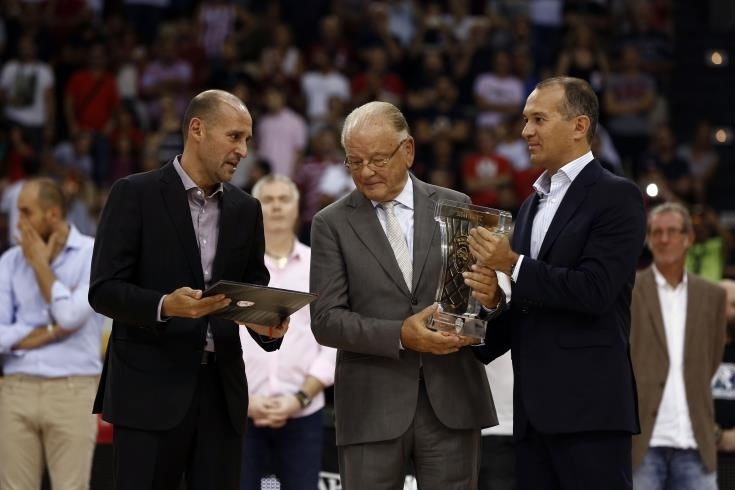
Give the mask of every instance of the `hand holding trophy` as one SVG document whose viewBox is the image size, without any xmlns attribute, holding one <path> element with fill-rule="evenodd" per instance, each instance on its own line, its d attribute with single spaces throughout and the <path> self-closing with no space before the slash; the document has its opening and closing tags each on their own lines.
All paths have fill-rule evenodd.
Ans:
<svg viewBox="0 0 735 490">
<path fill-rule="evenodd" d="M 472 254 L 468 241 L 471 229 L 480 227 L 492 233 L 509 236 L 512 228 L 512 215 L 508 212 L 454 201 L 442 200 L 437 203 L 435 210 L 435 219 L 439 222 L 442 241 L 441 247 L 443 264 L 436 293 L 437 310 L 427 324 L 428 328 L 439 331 L 453 332 L 459 335 L 476 339 L 476 343 L 480 344 L 484 341 L 487 324 L 481 317 L 482 305 L 465 280 L 465 275 L 477 278 L 485 267 L 477 263 L 477 258 Z"/>
</svg>

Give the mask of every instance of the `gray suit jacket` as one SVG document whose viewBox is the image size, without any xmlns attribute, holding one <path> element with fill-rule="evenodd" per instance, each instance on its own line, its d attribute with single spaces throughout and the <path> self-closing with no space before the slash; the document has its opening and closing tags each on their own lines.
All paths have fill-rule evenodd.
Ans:
<svg viewBox="0 0 735 490">
<path fill-rule="evenodd" d="M 714 409 L 710 382 L 722 359 L 725 333 L 725 293 L 723 289 L 690 273 L 688 279 L 684 350 L 684 380 L 688 407 L 694 435 L 702 461 L 709 472 L 716 469 L 716 451 Z M 631 308 L 631 351 L 638 391 L 641 434 L 633 437 L 633 467 L 637 468 L 641 463 L 649 445 L 669 370 L 669 360 L 666 336 L 655 277 L 652 268 L 638 272 L 633 293 Z"/>
<path fill-rule="evenodd" d="M 335 379 L 336 434 L 338 446 L 388 440 L 398 437 L 407 430 L 414 417 L 419 392 L 419 368 L 422 363 L 427 392 L 435 413 L 443 424 L 452 429 L 478 429 L 498 424 L 484 368 L 468 347 L 456 353 L 441 356 L 400 349 L 400 331 L 403 320 L 434 302 L 442 262 L 440 250 L 441 235 L 434 217 L 434 203 L 441 198 L 469 202 L 467 195 L 424 183 L 412 176 L 414 196 L 413 288 L 408 291 L 389 243 L 370 201 L 357 190 L 318 213 L 313 220 L 311 236 L 311 291 L 320 294 L 311 309 L 313 332 L 318 342 L 338 349 Z"/>
</svg>

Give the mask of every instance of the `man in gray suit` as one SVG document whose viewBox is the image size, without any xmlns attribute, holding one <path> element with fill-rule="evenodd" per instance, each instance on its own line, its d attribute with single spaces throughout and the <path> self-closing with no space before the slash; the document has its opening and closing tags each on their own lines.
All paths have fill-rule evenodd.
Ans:
<svg viewBox="0 0 735 490">
<path fill-rule="evenodd" d="M 343 489 L 350 490 L 402 489 L 407 465 L 413 464 L 420 489 L 463 490 L 476 488 L 479 463 L 480 428 L 497 424 L 489 386 L 482 367 L 468 346 L 470 339 L 426 329 L 425 323 L 436 309 L 433 304 L 442 262 L 440 229 L 434 219 L 434 204 L 441 199 L 469 202 L 467 195 L 424 183 L 409 173 L 416 149 L 403 115 L 395 106 L 384 102 L 370 102 L 354 110 L 346 119 L 341 138 L 347 157 L 345 162 L 357 187 L 355 191 L 316 214 L 312 226 L 311 290 L 319 295 L 312 308 L 312 329 L 318 342 L 338 349 L 335 382 L 336 432 Z M 483 267 L 464 275 L 476 298 L 488 308 L 495 308 L 500 300 L 495 273 Z"/>
</svg>

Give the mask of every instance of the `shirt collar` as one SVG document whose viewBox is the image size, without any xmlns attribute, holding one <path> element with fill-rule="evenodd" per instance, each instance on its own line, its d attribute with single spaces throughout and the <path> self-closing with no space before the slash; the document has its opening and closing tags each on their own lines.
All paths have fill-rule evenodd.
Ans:
<svg viewBox="0 0 735 490">
<path fill-rule="evenodd" d="M 84 242 L 84 237 L 73 224 L 69 223 L 68 224 L 70 228 L 68 237 L 66 242 L 63 249 L 76 249 L 81 247 Z"/>
<path fill-rule="evenodd" d="M 586 165 L 592 161 L 594 157 L 591 151 L 588 152 L 572 161 L 560 168 L 556 174 L 560 174 L 561 178 L 566 177 L 570 183 L 574 180 Z M 540 175 L 534 183 L 533 186 L 536 192 L 542 197 L 549 194 L 551 189 L 551 183 L 552 177 L 547 170 Z"/>
<path fill-rule="evenodd" d="M 656 264 L 652 264 L 652 269 L 654 274 L 655 282 L 659 288 L 663 287 L 667 287 L 673 289 L 671 285 L 667 282 L 665 278 L 655 265 Z M 676 287 L 677 288 L 681 286 L 687 287 L 688 283 L 688 277 L 686 268 L 683 273 L 682 280 Z"/>
<path fill-rule="evenodd" d="M 404 187 L 397 197 L 396 196 L 393 200 L 399 203 L 403 206 L 411 210 L 414 208 L 413 185 L 412 180 L 410 175 L 409 175 L 404 186 Z M 372 205 L 376 207 L 381 204 L 379 201 L 371 201 Z"/>
<path fill-rule="evenodd" d="M 194 188 L 199 188 L 197 185 L 190 177 L 183 168 L 180 163 L 180 154 L 174 158 L 173 163 L 174 167 L 182 182 L 186 191 L 188 191 Z M 209 197 L 211 197 L 218 193 L 223 192 L 224 188 L 222 183 L 220 182 L 217 186 L 214 192 Z"/>
</svg>

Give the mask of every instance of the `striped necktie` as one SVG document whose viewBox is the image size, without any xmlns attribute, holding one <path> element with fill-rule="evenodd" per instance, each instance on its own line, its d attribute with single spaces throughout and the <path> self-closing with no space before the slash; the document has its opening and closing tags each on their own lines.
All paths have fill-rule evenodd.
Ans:
<svg viewBox="0 0 735 490">
<path fill-rule="evenodd" d="M 393 251 L 399 267 L 402 273 L 409 290 L 412 288 L 412 263 L 411 256 L 404 233 L 394 212 L 394 207 L 397 201 L 388 201 L 380 204 L 386 212 L 386 234 Z"/>
</svg>

